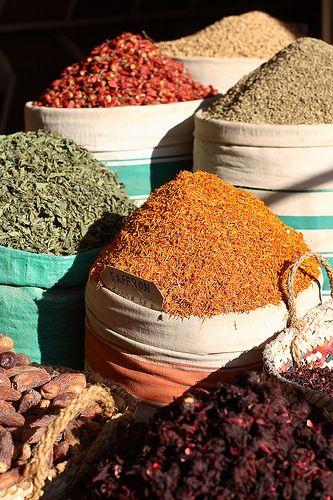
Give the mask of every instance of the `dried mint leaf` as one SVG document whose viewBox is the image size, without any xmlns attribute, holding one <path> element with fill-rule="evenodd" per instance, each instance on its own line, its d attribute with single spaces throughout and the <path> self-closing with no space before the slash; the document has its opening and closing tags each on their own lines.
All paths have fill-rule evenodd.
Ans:
<svg viewBox="0 0 333 500">
<path fill-rule="evenodd" d="M 123 221 L 134 209 L 115 173 L 107 169 L 84 148 L 76 144 L 73 140 L 55 133 L 41 130 L 37 132 L 20 132 L 13 134 L 0 136 L 0 174 L 2 182 L 0 189 L 0 245 L 35 253 L 49 253 L 57 255 L 71 255 L 103 246 L 111 240 L 117 232 Z"/>
</svg>

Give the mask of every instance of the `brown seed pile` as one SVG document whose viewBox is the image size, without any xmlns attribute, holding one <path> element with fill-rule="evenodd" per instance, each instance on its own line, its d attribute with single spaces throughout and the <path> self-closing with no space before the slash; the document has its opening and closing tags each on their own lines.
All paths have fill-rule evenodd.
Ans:
<svg viewBox="0 0 333 500">
<path fill-rule="evenodd" d="M 242 79 L 223 96 L 216 101 L 204 114 L 207 118 L 212 118 L 229 121 L 262 124 L 294 125 L 299 124 L 333 124 L 333 46 L 323 41 L 303 36 L 282 50 L 267 62 Z"/>
<path fill-rule="evenodd" d="M 202 57 L 231 57 L 270 58 L 281 49 L 294 41 L 299 35 L 296 31 L 287 25 L 265 13 L 260 11 L 252 11 L 238 16 L 232 16 L 226 17 L 203 29 L 192 35 L 175 40 L 159 42 L 160 49 L 170 56 L 187 57 L 199 56 Z"/>
<path fill-rule="evenodd" d="M 243 190 L 226 183 L 214 174 L 199 171 L 194 173 L 183 171 L 173 180 L 154 191 L 144 205 L 134 211 L 116 237 L 100 254 L 92 268 L 90 278 L 97 281 L 103 269 L 108 264 L 153 282 L 159 287 L 164 297 L 163 311 L 182 317 L 196 316 L 201 318 L 229 312 L 247 312 L 266 305 L 280 303 L 285 293 L 286 272 L 297 257 L 308 251 L 302 235 L 280 221 L 262 201 Z M 308 287 L 313 277 L 317 277 L 319 272 L 317 263 L 312 260 L 307 260 L 302 272 L 298 272 L 296 291 L 300 291 Z"/>
</svg>

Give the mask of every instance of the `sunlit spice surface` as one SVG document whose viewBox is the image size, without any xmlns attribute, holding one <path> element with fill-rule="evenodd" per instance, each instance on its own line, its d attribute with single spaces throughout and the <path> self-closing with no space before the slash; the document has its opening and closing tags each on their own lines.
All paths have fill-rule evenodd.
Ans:
<svg viewBox="0 0 333 500">
<path fill-rule="evenodd" d="M 194 315 L 202 318 L 230 312 L 246 312 L 271 304 L 278 304 L 285 296 L 286 275 L 288 269 L 298 256 L 309 250 L 301 235 L 283 223 L 256 197 L 223 181 L 215 175 L 204 172 L 195 173 L 184 171 L 172 181 L 155 190 L 144 205 L 134 211 L 116 237 L 100 254 L 91 271 L 91 278 L 98 281 L 100 272 L 109 264 L 155 283 L 164 295 L 164 311 L 176 316 L 187 317 Z M 315 260 L 306 260 L 298 274 L 295 288 L 297 293 L 309 286 L 312 278 L 319 276 L 319 268 Z"/>
<path fill-rule="evenodd" d="M 51 85 L 34 104 L 38 106 L 47 106 L 59 108 L 86 108 L 162 104 L 200 99 L 214 95 L 218 92 L 211 86 L 205 86 L 198 82 L 194 82 L 190 74 L 180 62 L 175 61 L 160 51 L 159 47 L 150 40 L 138 35 L 125 33 L 111 40 L 107 40 L 93 49 L 87 57 L 64 70 L 58 79 L 54 80 Z"/>
</svg>

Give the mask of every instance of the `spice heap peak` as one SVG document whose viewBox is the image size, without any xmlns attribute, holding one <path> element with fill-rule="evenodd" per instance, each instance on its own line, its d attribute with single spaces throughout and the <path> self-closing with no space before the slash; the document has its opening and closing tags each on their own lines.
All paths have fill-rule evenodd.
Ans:
<svg viewBox="0 0 333 500">
<path fill-rule="evenodd" d="M 0 136 L 0 174 L 2 182 L 0 190 L 0 242 L 2 246 L 34 253 L 42 253 L 58 255 L 70 255 L 102 247 L 116 234 L 123 221 L 134 209 L 115 173 L 103 166 L 89 151 L 75 143 L 72 139 L 64 137 L 56 133 L 40 130 L 36 132 L 21 132 Z"/>
<path fill-rule="evenodd" d="M 150 40 L 130 33 L 125 33 L 112 40 L 108 40 L 93 49 L 89 55 L 81 61 L 66 68 L 57 80 L 53 81 L 51 85 L 34 104 L 38 106 L 46 106 L 58 108 L 81 108 L 110 107 L 136 105 L 161 104 L 202 99 L 217 93 L 213 87 L 194 82 L 190 74 L 181 63 L 173 60 L 168 56 L 161 53 L 159 47 Z"/>
<path fill-rule="evenodd" d="M 298 39 L 251 73 L 245 76 L 223 96 L 216 101 L 210 108 L 203 113 L 204 117 L 237 122 L 283 125 L 314 124 L 333 124 L 333 46 L 323 41 L 308 37 Z"/>
<path fill-rule="evenodd" d="M 163 310 L 173 315 L 184 317 L 196 316 L 202 318 L 230 312 L 247 312 L 266 305 L 280 303 L 284 296 L 286 272 L 297 257 L 309 250 L 301 235 L 281 222 L 262 201 L 250 194 L 225 182 L 215 175 L 199 171 L 194 173 L 183 171 L 173 180 L 154 191 L 144 205 L 134 211 L 116 237 L 100 254 L 91 270 L 91 278 L 98 281 L 100 274 L 108 264 L 155 283 L 164 295 Z M 297 293 L 308 287 L 312 279 L 320 274 L 315 260 L 307 260 L 298 273 L 296 288 Z"/>
<path fill-rule="evenodd" d="M 158 44 L 163 52 L 171 56 L 186 57 L 216 57 L 227 58 L 231 57 L 264 58 L 266 59 L 273 56 L 277 51 L 293 42 L 299 35 L 293 28 L 264 12 L 258 11 L 252 11 L 236 16 L 228 16 L 191 35 L 170 41 L 161 42 Z"/>
</svg>

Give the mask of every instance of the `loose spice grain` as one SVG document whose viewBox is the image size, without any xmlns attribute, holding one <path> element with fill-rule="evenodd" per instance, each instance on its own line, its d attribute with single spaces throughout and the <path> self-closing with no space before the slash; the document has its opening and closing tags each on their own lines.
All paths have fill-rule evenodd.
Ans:
<svg viewBox="0 0 333 500">
<path fill-rule="evenodd" d="M 102 270 L 109 264 L 155 283 L 164 295 L 164 311 L 177 316 L 188 317 L 192 315 L 202 317 L 231 312 L 247 312 L 266 305 L 280 303 L 284 296 L 286 272 L 297 257 L 309 250 L 301 235 L 280 221 L 262 201 L 252 195 L 225 182 L 212 173 L 200 172 L 182 172 L 175 179 L 154 191 L 143 206 L 135 210 L 113 241 L 102 251 L 92 268 L 90 278 L 97 281 Z M 312 278 L 317 277 L 319 272 L 317 264 L 314 260 L 307 260 L 302 272 L 298 273 L 296 288 L 297 293 L 309 286 Z"/>
<path fill-rule="evenodd" d="M 216 101 L 203 115 L 208 119 L 212 118 L 235 122 L 239 122 L 284 125 L 333 123 L 333 46 L 323 41 L 303 36 L 282 50 L 266 63 L 244 77 L 223 96 Z"/>
<path fill-rule="evenodd" d="M 0 196 L 0 245 L 29 252 L 62 255 L 69 255 L 101 247 L 108 242 L 121 226 L 123 219 L 133 211 L 134 207 L 126 195 L 116 175 L 102 165 L 84 148 L 76 144 L 73 140 L 51 132 L 39 131 L 37 132 L 22 132 L 0 137 L 0 173 L 1 177 Z"/>
<path fill-rule="evenodd" d="M 159 42 L 158 44 L 162 51 L 170 56 L 187 57 L 237 57 L 260 58 L 266 59 L 271 57 L 277 52 L 291 43 L 300 35 L 296 30 L 278 20 L 264 12 L 258 11 L 252 11 L 241 15 L 235 16 L 228 16 L 201 30 L 194 34 L 176 40 Z"/>
<path fill-rule="evenodd" d="M 158 411 L 147 425 L 137 424 L 129 428 L 124 427 L 115 450 L 109 449 L 101 459 L 91 464 L 89 473 L 81 480 L 72 496 L 73 500 L 121 499 L 199 499 L 242 500 L 319 499 L 332 500 L 333 482 L 332 461 L 333 425 L 325 420 L 319 412 L 304 402 L 291 405 L 283 395 L 279 385 L 261 382 L 257 374 L 251 373 L 241 378 L 237 385 L 221 384 L 215 391 L 193 390 L 185 397 Z"/>
<path fill-rule="evenodd" d="M 283 373 L 283 377 L 287 379 L 300 385 L 306 389 L 316 390 L 327 394 L 331 397 L 333 397 L 333 374 L 332 370 L 327 367 L 325 368 L 303 366 L 298 367 L 294 367 Z"/>
<path fill-rule="evenodd" d="M 66 68 L 57 80 L 53 81 L 51 85 L 34 104 L 38 106 L 47 106 L 59 108 L 86 108 L 157 104 L 195 100 L 211 96 L 218 92 L 210 86 L 205 86 L 198 82 L 194 82 L 190 74 L 180 62 L 173 61 L 169 56 L 162 54 L 158 46 L 148 39 L 129 33 L 125 33 L 115 39 L 106 41 L 92 50 L 86 58 Z"/>
</svg>

